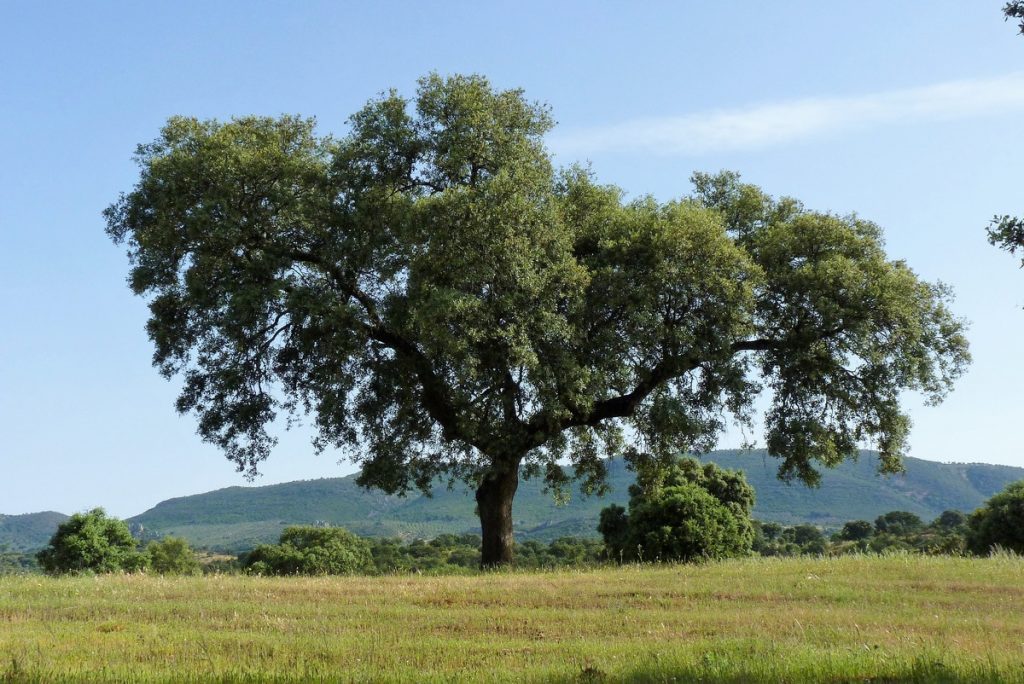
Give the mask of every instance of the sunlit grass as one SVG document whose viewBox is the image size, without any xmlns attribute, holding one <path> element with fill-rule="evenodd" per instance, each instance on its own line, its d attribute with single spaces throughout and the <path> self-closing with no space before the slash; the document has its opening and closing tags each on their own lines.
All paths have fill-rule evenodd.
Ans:
<svg viewBox="0 0 1024 684">
<path fill-rule="evenodd" d="M 308 578 L 104 576 L 56 579 L 35 576 L 0 579 L 0 681 L 299 681 L 464 680 L 503 681 L 683 681 L 816 680 L 1024 681 L 1024 560 L 1014 557 L 972 559 L 896 556 L 825 559 L 753 559 L 705 565 L 428 577 L 419 576 Z"/>
</svg>

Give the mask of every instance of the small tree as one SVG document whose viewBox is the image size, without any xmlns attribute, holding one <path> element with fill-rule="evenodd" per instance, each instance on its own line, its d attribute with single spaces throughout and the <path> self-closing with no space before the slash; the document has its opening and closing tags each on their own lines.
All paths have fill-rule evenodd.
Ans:
<svg viewBox="0 0 1024 684">
<path fill-rule="evenodd" d="M 245 565 L 252 574 L 296 575 L 316 575 L 350 574 L 374 569 L 374 563 L 369 544 L 343 527 L 299 527 L 288 527 L 282 534 L 278 545 L 259 545 L 246 557 Z"/>
<path fill-rule="evenodd" d="M 968 519 L 967 546 L 970 551 L 979 555 L 987 555 L 996 546 L 1024 555 L 1024 480 L 1009 485 L 1001 492 L 995 495 L 982 507 L 974 512 Z"/>
<path fill-rule="evenodd" d="M 151 570 L 160 574 L 186 575 L 195 574 L 199 571 L 199 562 L 186 540 L 176 537 L 168 536 L 158 540 L 151 541 L 147 546 L 146 550 L 149 560 L 149 566 Z"/>
<path fill-rule="evenodd" d="M 800 548 L 800 553 L 807 554 L 823 554 L 828 550 L 827 540 L 822 530 L 815 525 L 804 523 L 787 529 L 785 536 Z"/>
<path fill-rule="evenodd" d="M 968 518 L 966 514 L 958 510 L 946 510 L 931 523 L 931 528 L 944 532 L 954 532 L 960 530 L 966 525 Z"/>
<path fill-rule="evenodd" d="M 915 514 L 904 511 L 892 511 L 877 518 L 875 522 L 875 528 L 878 533 L 885 534 L 890 534 L 896 536 L 903 536 L 921 531 L 924 527 L 924 523 L 922 519 Z"/>
<path fill-rule="evenodd" d="M 36 555 L 40 565 L 46 572 L 54 574 L 86 572 L 90 571 L 99 573 L 123 571 L 131 572 L 145 569 L 149 558 L 137 550 L 137 542 L 132 536 L 126 523 L 120 520 L 108 517 L 102 508 L 96 508 L 88 512 L 76 514 L 60 525 L 47 546 Z"/>
<path fill-rule="evenodd" d="M 741 473 L 721 469 L 710 463 L 703 466 L 691 458 L 677 462 L 652 468 L 641 466 L 636 483 L 630 489 L 629 513 L 614 505 L 602 510 L 599 527 L 611 558 L 626 560 L 673 560 L 688 561 L 703 558 L 721 558 L 748 554 L 752 548 L 755 530 L 750 515 L 755 495 Z M 639 464 L 650 463 L 644 458 Z"/>
<path fill-rule="evenodd" d="M 873 534 L 873 527 L 871 523 L 865 520 L 856 520 L 845 523 L 839 535 L 839 539 L 850 541 L 858 541 L 867 539 Z"/>
</svg>

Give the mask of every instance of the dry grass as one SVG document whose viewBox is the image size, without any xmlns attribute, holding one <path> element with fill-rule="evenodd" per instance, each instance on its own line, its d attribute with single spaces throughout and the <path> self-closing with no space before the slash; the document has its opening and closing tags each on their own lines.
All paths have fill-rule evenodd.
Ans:
<svg viewBox="0 0 1024 684">
<path fill-rule="evenodd" d="M 489 681 L 821 681 L 907 680 L 928 681 L 1024 681 L 1024 560 L 1017 558 L 967 559 L 896 556 L 774 560 L 754 559 L 696 566 L 603 569 L 585 572 L 507 573 L 460 577 L 292 578 L 111 576 L 56 579 L 37 577 L 0 578 L 0 681 L 431 681 L 466 680 Z"/>
</svg>

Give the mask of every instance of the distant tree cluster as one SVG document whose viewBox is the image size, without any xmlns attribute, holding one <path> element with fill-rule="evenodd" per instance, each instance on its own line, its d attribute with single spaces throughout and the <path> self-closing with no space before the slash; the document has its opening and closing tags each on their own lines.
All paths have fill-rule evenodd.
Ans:
<svg viewBox="0 0 1024 684">
<path fill-rule="evenodd" d="M 481 564 L 481 537 L 477 534 L 443 534 L 429 540 L 418 539 L 407 542 L 397 538 L 360 538 L 341 528 L 333 527 L 292 527 L 285 531 L 279 544 L 259 546 L 251 552 L 240 556 L 240 566 L 246 573 L 263 575 L 380 574 L 410 573 L 447 574 L 477 571 Z M 563 537 L 546 544 L 535 540 L 529 540 L 516 545 L 517 567 L 536 569 L 599 564 L 604 558 L 604 546 L 599 540 Z"/>
<path fill-rule="evenodd" d="M 33 555 L 22 553 L 18 551 L 12 550 L 5 544 L 0 544 L 0 575 L 15 574 L 34 571 L 38 569 L 38 564 Z"/>
<path fill-rule="evenodd" d="M 651 459 L 642 459 L 627 509 L 613 505 L 602 510 L 599 527 L 603 540 L 564 537 L 545 543 L 532 539 L 515 545 L 517 567 L 531 569 L 590 566 L 611 562 L 695 561 L 748 555 L 783 556 L 899 552 L 985 556 L 997 550 L 1024 554 L 1024 480 L 1008 486 L 971 515 L 950 509 L 928 523 L 910 511 L 891 511 L 873 520 L 851 520 L 832 533 L 810 523 L 791 526 L 751 520 L 755 494 L 741 473 L 687 459 L 653 465 Z M 326 526 L 298 526 L 285 529 L 278 544 L 261 545 L 233 560 L 227 557 L 200 560 L 185 540 L 169 536 L 142 544 L 132 537 L 126 524 L 98 509 L 74 515 L 59 526 L 49 545 L 33 557 L 0 547 L 0 574 L 41 570 L 54 574 L 137 572 L 183 575 L 205 572 L 242 572 L 259 575 L 321 575 L 423 573 L 439 574 L 473 572 L 480 568 L 482 540 L 479 534 L 443 534 L 429 540 L 404 541 L 396 538 L 362 538 L 342 528 Z"/>
<path fill-rule="evenodd" d="M 757 522 L 755 526 L 755 535 L 753 543 L 753 552 L 763 556 L 778 556 L 821 555 L 828 552 L 828 540 L 824 533 L 819 527 L 808 524 L 803 524 L 787 527 L 775 522 Z"/>
<path fill-rule="evenodd" d="M 785 527 L 776 523 L 761 523 L 757 525 L 754 552 L 764 556 L 826 555 L 839 555 L 849 553 L 879 553 L 895 551 L 917 552 L 931 554 L 964 554 L 967 516 L 959 511 L 946 511 L 929 524 L 913 513 L 904 511 L 892 511 L 876 518 L 874 523 L 864 520 L 849 521 L 838 531 L 830 535 L 820 528 L 807 524 Z"/>
</svg>

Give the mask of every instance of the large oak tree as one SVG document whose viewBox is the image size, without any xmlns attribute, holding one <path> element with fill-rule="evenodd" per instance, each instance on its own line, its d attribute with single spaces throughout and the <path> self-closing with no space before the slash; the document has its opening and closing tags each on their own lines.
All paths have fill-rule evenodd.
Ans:
<svg viewBox="0 0 1024 684">
<path fill-rule="evenodd" d="M 962 324 L 948 312 L 946 288 L 921 281 L 904 263 L 886 258 L 878 226 L 859 218 L 809 211 L 793 199 L 774 200 L 731 174 L 695 175 L 693 196 L 664 204 L 647 197 L 629 200 L 582 168 L 554 169 L 542 139 L 553 124 L 548 111 L 516 90 L 497 91 L 483 77 L 426 77 L 411 102 L 392 92 L 373 100 L 351 118 L 347 136 L 318 136 L 310 119 L 245 117 L 222 122 L 173 117 L 155 141 L 138 149 L 141 179 L 106 212 L 110 237 L 129 248 L 131 289 L 149 299 L 155 364 L 164 375 L 184 378 L 177 410 L 197 414 L 200 434 L 251 475 L 275 444 L 266 427 L 282 413 L 314 415 L 319 448 L 338 448 L 362 466 L 360 483 L 393 492 L 430 488 L 438 477 L 467 481 L 476 491 L 485 565 L 507 563 L 512 557 L 512 502 L 521 475 L 542 476 L 554 489 L 566 485 L 560 459 L 571 462 L 589 490 L 602 488 L 605 457 L 639 441 L 650 459 L 710 448 L 727 420 L 751 421 L 754 398 L 764 389 L 772 399 L 763 423 L 769 452 L 781 458 L 780 476 L 815 483 L 818 464 L 833 467 L 869 440 L 880 449 L 882 470 L 899 470 L 909 423 L 899 407 L 900 392 L 911 388 L 939 401 L 969 359 Z"/>
</svg>

